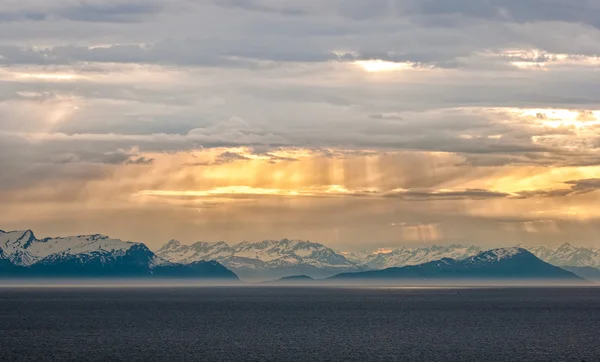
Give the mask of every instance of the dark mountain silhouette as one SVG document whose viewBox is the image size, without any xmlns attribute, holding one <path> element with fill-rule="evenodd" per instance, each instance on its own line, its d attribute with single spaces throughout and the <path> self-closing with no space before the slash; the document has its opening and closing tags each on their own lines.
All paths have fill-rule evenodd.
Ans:
<svg viewBox="0 0 600 362">
<path fill-rule="evenodd" d="M 295 275 L 291 276 L 283 277 L 282 278 L 275 280 L 274 280 L 263 282 L 269 284 L 292 285 L 311 284 L 314 282 L 320 282 L 322 279 L 321 280 L 312 278 L 312 277 L 305 275 Z"/>
<path fill-rule="evenodd" d="M 278 279 L 279 282 L 306 282 L 315 281 L 315 279 L 309 276 L 305 275 L 297 275 L 293 276 L 285 277 Z"/>
<path fill-rule="evenodd" d="M 527 250 L 520 248 L 505 248 L 486 251 L 462 260 L 456 260 L 447 258 L 418 265 L 355 273 L 345 273 L 329 278 L 329 280 L 384 279 L 428 279 L 432 280 L 441 279 L 470 279 L 477 280 L 481 279 L 512 280 L 549 280 L 582 281 L 584 280 L 573 273 L 542 261 Z"/>
</svg>

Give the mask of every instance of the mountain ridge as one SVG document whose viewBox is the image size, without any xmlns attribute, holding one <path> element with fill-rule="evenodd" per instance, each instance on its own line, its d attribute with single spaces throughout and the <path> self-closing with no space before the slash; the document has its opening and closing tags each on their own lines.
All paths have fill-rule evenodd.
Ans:
<svg viewBox="0 0 600 362">
<path fill-rule="evenodd" d="M 322 244 L 299 240 L 281 239 L 283 240 L 265 240 L 257 242 L 243 241 L 234 245 L 230 245 L 222 241 L 213 243 L 203 242 L 198 242 L 188 245 L 184 245 L 175 240 L 171 240 L 157 250 L 156 254 L 162 258 L 173 262 L 186 263 L 201 260 L 214 259 L 226 266 L 245 279 L 274 279 L 301 274 L 316 278 L 331 276 L 343 271 L 353 270 L 358 271 L 367 269 L 366 268 L 351 262 L 340 254 Z"/>
<path fill-rule="evenodd" d="M 193 274 L 189 268 L 195 263 L 215 261 L 246 280 L 271 280 L 300 275 L 306 275 L 316 279 L 321 279 L 347 272 L 357 272 L 423 264 L 428 262 L 448 259 L 463 260 L 485 251 L 481 246 L 453 244 L 445 246 L 437 245 L 412 248 L 380 249 L 374 252 L 350 253 L 338 252 L 323 244 L 300 240 L 265 240 L 257 242 L 245 241 L 231 245 L 225 242 L 197 242 L 187 245 L 173 239 L 167 242 L 154 253 L 145 244 L 118 240 L 99 234 L 64 237 L 50 237 L 38 239 L 30 229 L 18 231 L 0 231 L 0 270 L 10 270 L 14 273 L 25 270 L 52 273 L 67 272 L 69 268 L 79 268 L 93 274 L 95 270 L 116 274 L 126 265 L 137 265 L 137 274 L 173 274 L 177 268 L 182 268 L 182 274 Z M 566 243 L 555 248 L 518 246 L 525 248 L 541 259 L 554 265 L 565 267 L 597 267 L 600 263 L 600 250 L 575 246 Z"/>
<path fill-rule="evenodd" d="M 459 244 L 444 246 L 434 245 L 426 247 L 419 247 L 415 248 L 405 247 L 374 252 L 345 253 L 348 259 L 356 263 L 361 263 L 373 269 L 382 269 L 401 266 L 416 265 L 429 261 L 435 260 L 448 257 L 456 259 L 463 259 L 481 252 L 485 250 L 481 246 L 473 245 L 468 246 Z M 528 250 L 541 259 L 557 266 L 588 266 L 600 268 L 600 249 L 577 247 L 566 243 L 553 249 L 542 246 L 531 246 L 517 245 L 517 247 L 521 247 Z"/>
<path fill-rule="evenodd" d="M 562 266 L 592 267 L 596 268 L 600 268 L 600 249 L 580 247 L 574 246 L 570 243 L 565 243 L 554 249 L 543 246 L 531 246 L 526 248 L 531 251 L 536 255 L 552 264 Z"/>
<path fill-rule="evenodd" d="M 173 257 L 167 253 L 161 253 L 169 243 L 173 246 L 177 245 L 179 252 L 179 257 L 191 257 L 191 261 L 205 258 L 214 258 L 244 277 L 251 276 L 266 280 L 302 274 L 306 274 L 317 279 L 334 275 L 339 268 L 331 268 L 321 273 L 313 273 L 309 272 L 324 266 L 312 261 L 303 270 L 293 269 L 294 266 L 303 266 L 304 258 L 297 255 L 293 256 L 294 264 L 287 263 L 285 258 L 278 259 L 260 252 L 266 249 L 265 245 L 281 242 L 288 243 L 288 238 L 281 241 L 266 240 L 259 242 L 242 242 L 231 246 L 223 241 L 214 243 L 200 242 L 187 245 L 172 241 L 166 244 L 156 253 L 164 258 L 172 261 L 183 262 Z M 461 260 L 485 251 L 482 246 L 454 244 L 446 246 L 436 245 L 415 248 L 403 247 L 372 252 L 356 252 L 352 253 L 335 251 L 321 244 L 301 241 L 297 243 L 305 243 L 325 248 L 338 255 L 354 265 L 347 271 L 375 270 L 421 264 L 431 261 L 447 258 Z M 546 253 L 535 247 L 524 247 L 545 261 L 550 261 L 552 265 L 563 266 L 577 262 L 555 255 L 555 250 L 564 251 L 568 246 L 561 246 L 554 249 L 545 248 Z M 577 263 L 584 266 L 600 264 L 600 252 L 598 252 L 597 264 L 595 257 L 581 258 Z M 596 253 L 595 249 L 576 247 L 570 246 L 569 250 L 574 249 L 584 255 Z M 194 246 L 201 246 L 206 250 L 201 253 L 193 254 Z M 258 250 L 248 253 L 248 245 L 258 246 Z M 235 248 L 242 249 L 243 253 L 237 253 Z"/>
<path fill-rule="evenodd" d="M 328 280 L 363 280 L 367 279 L 376 280 L 465 280 L 558 280 L 584 282 L 585 280 L 571 272 L 552 265 L 543 261 L 527 250 L 518 247 L 492 249 L 461 260 L 446 258 L 417 265 L 354 273 L 344 273 L 333 276 Z"/>
<path fill-rule="evenodd" d="M 173 263 L 156 256 L 144 243 L 126 242 L 99 234 L 37 239 L 31 230 L 18 231 L 0 232 L 0 277 L 67 277 L 71 278 L 90 277 L 163 277 L 186 278 L 222 278 L 237 279 L 237 275 L 216 262 L 204 261 L 195 265 L 186 265 Z"/>
</svg>

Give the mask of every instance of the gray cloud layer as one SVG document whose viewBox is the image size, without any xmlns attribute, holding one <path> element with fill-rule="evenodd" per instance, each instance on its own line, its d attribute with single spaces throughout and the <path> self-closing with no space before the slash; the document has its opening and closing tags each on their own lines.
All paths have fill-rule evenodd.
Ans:
<svg viewBox="0 0 600 362">
<path fill-rule="evenodd" d="M 50 131 L 56 135 L 33 146 L 43 155 L 56 154 L 55 147 L 69 149 L 79 160 L 94 159 L 114 163 L 113 154 L 136 147 L 143 151 L 180 150 L 226 145 L 375 148 L 425 150 L 466 154 L 469 163 L 480 165 L 526 164 L 597 164 L 598 137 L 591 134 L 582 139 L 584 147 L 565 147 L 562 137 L 575 136 L 573 128 L 543 129 L 534 124 L 524 124 L 505 113 L 482 112 L 476 107 L 517 107 L 599 109 L 598 63 L 585 63 L 586 58 L 600 54 L 600 32 L 597 28 L 598 3 L 591 1 L 570 2 L 554 0 L 500 1 L 333 0 L 319 1 L 220 0 L 211 2 L 166 1 L 26 1 L 3 3 L 0 12 L 0 62 L 6 75 L 33 72 L 71 72 L 83 78 L 65 82 L 9 75 L 0 94 L 1 130 L 14 136 L 40 129 L 40 115 L 69 103 L 78 105 L 67 121 L 55 122 Z M 413 63 L 414 73 L 387 73 L 389 78 L 360 76 L 351 62 L 372 59 Z M 510 63 L 517 61 L 544 64 L 558 61 L 551 53 L 566 54 L 579 65 L 557 63 L 556 71 L 514 68 Z M 549 53 L 502 55 L 502 49 L 540 49 Z M 534 135 L 543 142 L 531 142 Z"/>
<path fill-rule="evenodd" d="M 55 198 L 75 199 L 89 197 L 87 186 L 131 169 L 154 169 L 164 156 L 174 159 L 184 154 L 220 147 L 248 147 L 248 155 L 238 150 L 220 150 L 212 160 L 184 159 L 181 167 L 232 167 L 261 157 L 267 164 L 285 164 L 284 172 L 299 166 L 296 157 L 276 152 L 286 149 L 307 149 L 319 155 L 313 171 L 331 174 L 336 167 L 319 163 L 380 155 L 379 176 L 369 181 L 387 186 L 383 190 L 408 189 L 384 194 L 380 202 L 473 202 L 516 203 L 568 197 L 570 201 L 599 190 L 595 172 L 571 171 L 600 165 L 600 112 L 600 71 L 600 2 L 589 0 L 224 0 L 204 1 L 72 0 L 8 0 L 0 4 L 0 194 L 63 184 Z M 516 172 L 524 179 L 549 166 L 567 169 L 569 178 L 557 178 L 552 185 L 523 182 L 531 187 L 512 187 L 510 192 L 472 181 Z M 351 183 L 355 166 L 347 168 L 346 182 Z M 124 193 L 136 189 L 129 185 L 117 187 Z M 179 175 L 181 180 L 194 179 L 194 173 Z M 436 209 L 421 213 L 422 218 L 440 211 Z M 260 180 L 267 175 L 249 175 Z"/>
</svg>

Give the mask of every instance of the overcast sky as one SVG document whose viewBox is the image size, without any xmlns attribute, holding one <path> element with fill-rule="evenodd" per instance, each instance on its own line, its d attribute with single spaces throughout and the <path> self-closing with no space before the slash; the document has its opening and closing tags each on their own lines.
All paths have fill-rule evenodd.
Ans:
<svg viewBox="0 0 600 362">
<path fill-rule="evenodd" d="M 563 242 L 600 247 L 600 2 L 595 0 L 150 0 L 4 0 L 0 2 L 0 230 L 32 228 L 40 236 L 100 233 L 157 247 L 173 237 L 187 243 L 194 241 L 234 241 L 291 238 L 318 241 L 341 250 L 456 243 L 498 246 L 522 244 L 555 246 Z"/>
</svg>

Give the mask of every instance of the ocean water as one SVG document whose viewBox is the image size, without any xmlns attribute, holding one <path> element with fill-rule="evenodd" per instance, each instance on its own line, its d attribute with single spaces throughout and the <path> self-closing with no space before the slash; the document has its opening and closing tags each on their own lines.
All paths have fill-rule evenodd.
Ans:
<svg viewBox="0 0 600 362">
<path fill-rule="evenodd" d="M 122 361 L 476 361 L 600 361 L 600 288 L 428 289 L 358 288 L 262 288 L 240 287 L 218 288 L 56 288 L 0 288 L 0 360 L 11 361 L 33 360 Z"/>
</svg>

